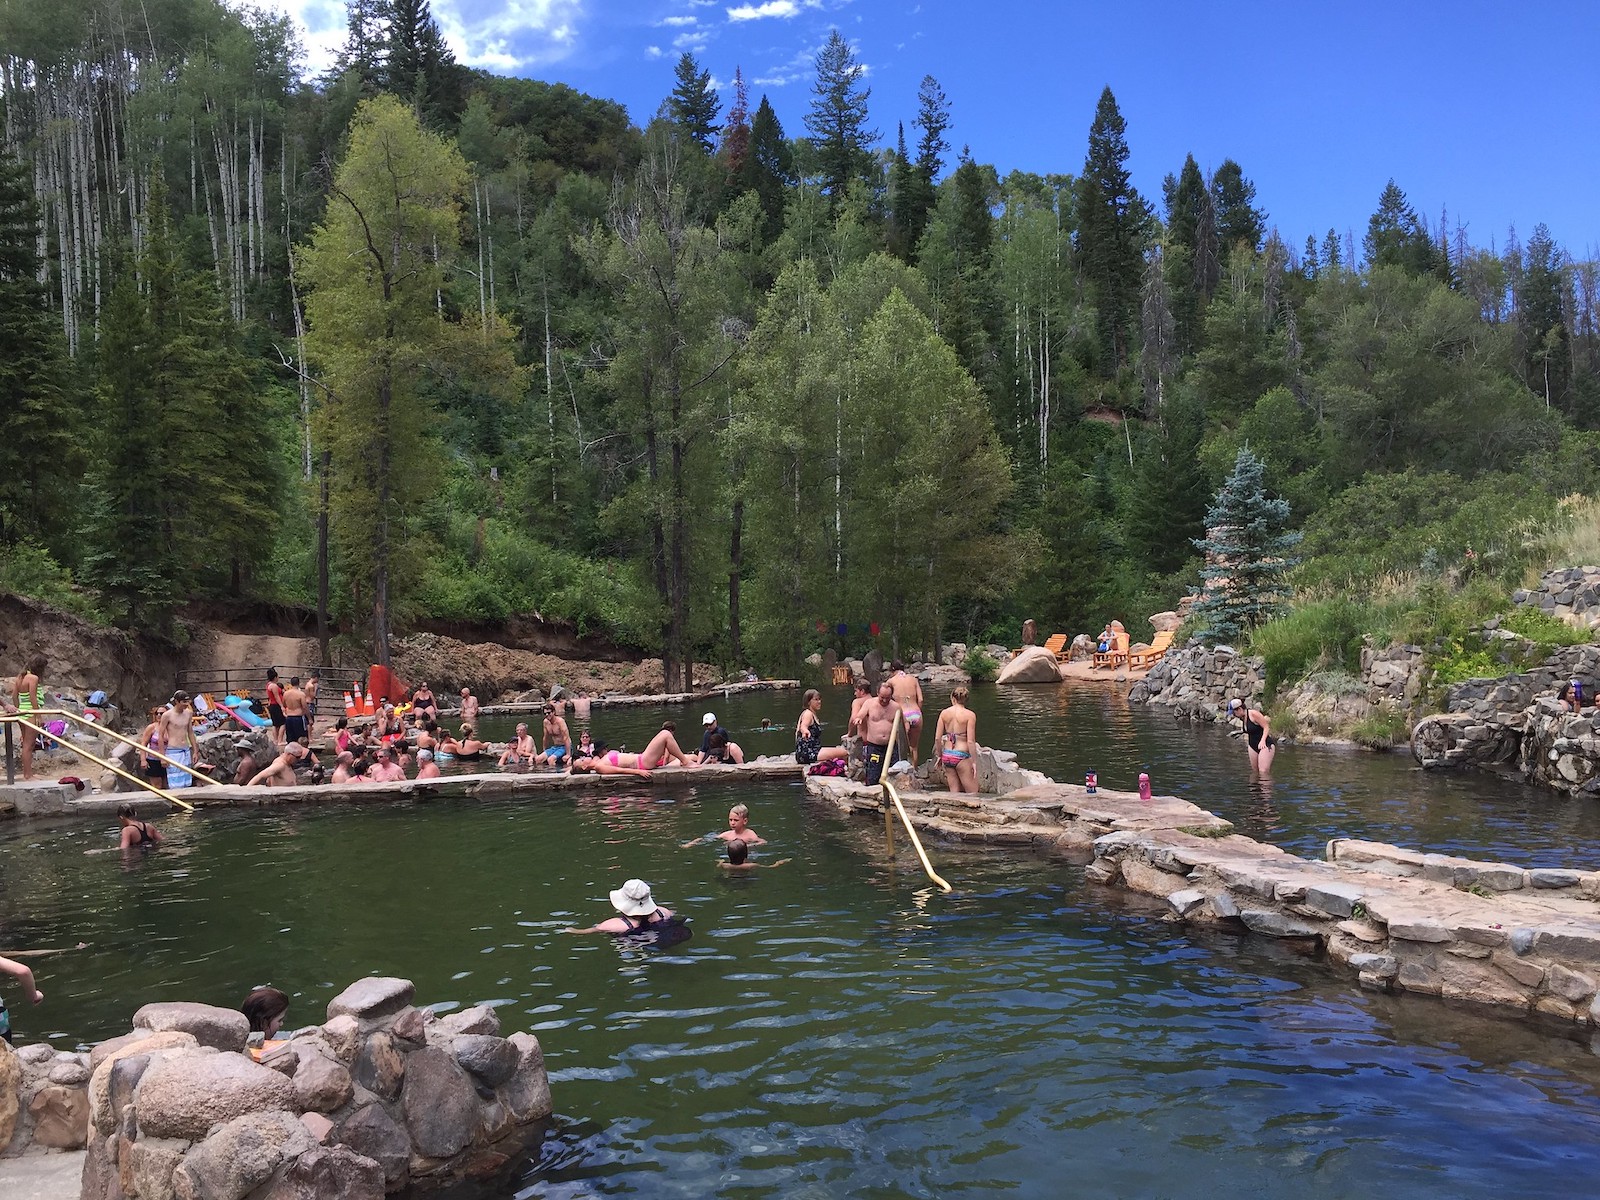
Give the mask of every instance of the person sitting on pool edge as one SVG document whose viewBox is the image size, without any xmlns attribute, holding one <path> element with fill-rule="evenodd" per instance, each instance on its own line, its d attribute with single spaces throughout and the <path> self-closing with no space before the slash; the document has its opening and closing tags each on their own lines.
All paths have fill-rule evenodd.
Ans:
<svg viewBox="0 0 1600 1200">
<path fill-rule="evenodd" d="M 762 867 L 777 868 L 793 860 L 785 858 L 770 864 L 765 864 L 748 861 L 749 843 L 741 839 L 731 839 L 726 845 L 727 859 L 718 862 L 719 869 L 738 871 L 747 871 Z"/>
<path fill-rule="evenodd" d="M 661 928 L 674 920 L 674 911 L 658 905 L 654 900 L 649 884 L 640 879 L 628 879 L 621 888 L 609 893 L 609 898 L 619 915 L 582 929 L 570 928 L 565 932 L 580 934 L 600 932 L 625 935 Z"/>
</svg>

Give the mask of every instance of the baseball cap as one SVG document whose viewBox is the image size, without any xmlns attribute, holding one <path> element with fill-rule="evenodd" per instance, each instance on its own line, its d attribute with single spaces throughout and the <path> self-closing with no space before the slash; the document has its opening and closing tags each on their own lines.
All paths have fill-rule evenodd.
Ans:
<svg viewBox="0 0 1600 1200">
<path fill-rule="evenodd" d="M 711 712 L 706 712 L 702 719 L 702 725 L 716 725 L 716 719 L 715 714 Z"/>
</svg>

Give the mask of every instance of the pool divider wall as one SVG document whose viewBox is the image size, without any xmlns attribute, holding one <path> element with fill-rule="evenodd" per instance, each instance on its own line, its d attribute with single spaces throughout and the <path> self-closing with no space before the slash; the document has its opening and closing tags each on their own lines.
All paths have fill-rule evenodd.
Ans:
<svg viewBox="0 0 1600 1200">
<path fill-rule="evenodd" d="M 1327 861 L 1309 860 L 1232 832 L 1231 823 L 1177 797 L 1157 796 L 1144 802 L 1134 793 L 1051 783 L 1024 786 L 997 796 L 963 796 L 942 792 L 901 792 L 916 827 L 953 840 L 1045 850 L 1083 864 L 1089 881 L 1163 899 L 1168 919 L 1292 941 L 1352 974 L 1362 988 L 1467 1002 L 1500 1015 L 1538 1016 L 1580 1031 L 1600 1023 L 1600 873 L 1521 867 L 1418 852 L 1378 843 L 1341 839 L 1328 843 Z M 845 813 L 880 816 L 879 792 L 836 778 L 809 778 L 808 791 L 830 799 Z"/>
</svg>

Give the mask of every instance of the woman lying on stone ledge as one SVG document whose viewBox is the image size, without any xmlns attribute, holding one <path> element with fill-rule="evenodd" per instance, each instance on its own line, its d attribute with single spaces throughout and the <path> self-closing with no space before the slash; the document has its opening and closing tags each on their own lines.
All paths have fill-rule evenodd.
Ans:
<svg viewBox="0 0 1600 1200">
<path fill-rule="evenodd" d="M 673 730 L 665 727 L 655 735 L 644 751 L 637 754 L 612 750 L 604 754 L 577 758 L 572 765 L 572 773 L 595 773 L 603 775 L 630 774 L 649 779 L 649 771 L 675 761 L 684 766 L 690 765 L 675 739 Z"/>
</svg>

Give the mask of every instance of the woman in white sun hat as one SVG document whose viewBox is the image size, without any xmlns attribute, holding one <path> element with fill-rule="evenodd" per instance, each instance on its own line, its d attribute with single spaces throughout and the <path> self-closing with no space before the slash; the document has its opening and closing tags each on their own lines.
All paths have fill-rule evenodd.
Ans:
<svg viewBox="0 0 1600 1200">
<path fill-rule="evenodd" d="M 630 879 L 620 888 L 609 893 L 610 900 L 619 915 L 587 928 L 566 930 L 578 934 L 601 932 L 612 934 L 630 934 L 658 929 L 674 922 L 674 915 L 672 911 L 657 904 L 652 895 L 650 885 L 641 879 Z"/>
</svg>

